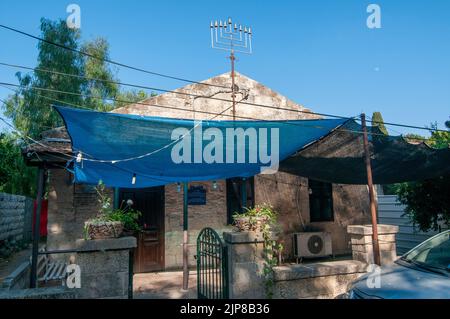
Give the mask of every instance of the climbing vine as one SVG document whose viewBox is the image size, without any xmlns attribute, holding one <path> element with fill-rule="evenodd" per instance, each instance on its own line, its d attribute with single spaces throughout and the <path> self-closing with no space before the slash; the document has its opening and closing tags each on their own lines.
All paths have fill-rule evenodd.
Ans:
<svg viewBox="0 0 450 319">
<path fill-rule="evenodd" d="M 263 266 L 261 274 L 264 280 L 265 294 L 268 299 L 273 298 L 274 276 L 273 268 L 280 262 L 280 257 L 284 247 L 281 242 L 277 242 L 275 234 L 279 232 L 277 221 L 277 212 L 273 210 L 273 207 L 267 204 L 262 204 L 250 209 L 245 207 L 244 213 L 235 213 L 233 216 L 235 226 L 241 231 L 252 231 L 261 232 L 263 239 Z M 258 245 L 256 241 L 254 245 Z"/>
</svg>

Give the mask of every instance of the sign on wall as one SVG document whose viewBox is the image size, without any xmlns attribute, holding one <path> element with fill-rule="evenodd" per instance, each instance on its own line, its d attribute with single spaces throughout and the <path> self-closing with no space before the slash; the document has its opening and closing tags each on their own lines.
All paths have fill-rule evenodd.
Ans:
<svg viewBox="0 0 450 319">
<path fill-rule="evenodd" d="M 202 186 L 191 186 L 188 190 L 188 205 L 206 205 L 206 189 Z"/>
</svg>

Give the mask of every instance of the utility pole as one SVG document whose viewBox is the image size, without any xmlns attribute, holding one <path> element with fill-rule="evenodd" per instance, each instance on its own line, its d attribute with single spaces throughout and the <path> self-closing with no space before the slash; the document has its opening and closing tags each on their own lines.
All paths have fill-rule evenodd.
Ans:
<svg viewBox="0 0 450 319">
<path fill-rule="evenodd" d="M 375 264 L 381 266 L 380 253 L 378 237 L 377 213 L 374 188 L 373 184 L 370 154 L 366 121 L 364 112 L 361 116 L 361 121 L 363 133 L 363 140 L 364 148 L 365 160 L 367 175 L 367 179 L 369 191 L 370 201 L 370 206 L 372 226 L 372 236 L 373 250 L 374 260 Z"/>
<path fill-rule="evenodd" d="M 236 114 L 236 93 L 239 89 L 235 82 L 235 64 L 236 58 L 235 53 L 238 52 L 248 54 L 252 54 L 252 31 L 251 27 L 242 26 L 232 22 L 232 18 L 228 18 L 228 20 L 223 21 L 221 20 L 210 23 L 211 41 L 211 47 L 215 49 L 225 50 L 231 52 L 229 57 L 231 64 L 231 81 L 232 109 L 233 121 L 235 120 Z"/>
</svg>

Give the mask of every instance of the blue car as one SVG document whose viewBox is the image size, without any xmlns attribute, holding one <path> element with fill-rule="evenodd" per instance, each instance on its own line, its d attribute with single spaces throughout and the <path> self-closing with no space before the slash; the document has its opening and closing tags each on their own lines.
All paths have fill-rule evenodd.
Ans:
<svg viewBox="0 0 450 319">
<path fill-rule="evenodd" d="M 352 284 L 351 288 L 344 298 L 353 299 L 450 299 L 450 229 L 437 235 L 425 241 L 408 252 L 395 262 L 392 266 L 382 267 L 379 273 L 374 272 L 365 274 Z"/>
</svg>

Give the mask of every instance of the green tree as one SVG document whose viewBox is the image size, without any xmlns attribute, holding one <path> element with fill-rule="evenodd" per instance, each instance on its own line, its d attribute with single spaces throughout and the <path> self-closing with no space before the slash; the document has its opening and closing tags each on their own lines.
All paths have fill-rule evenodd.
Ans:
<svg viewBox="0 0 450 319">
<path fill-rule="evenodd" d="M 113 72 L 107 63 L 104 62 L 105 59 L 109 59 L 109 44 L 104 38 L 97 38 L 92 41 L 88 42 L 83 45 L 82 51 L 94 56 L 98 57 L 98 59 L 86 56 L 84 58 L 84 75 L 87 77 L 96 80 L 87 80 L 85 89 L 83 93 L 86 94 L 85 105 L 86 107 L 105 112 L 112 110 L 115 106 L 109 99 L 117 96 L 119 92 L 119 87 L 116 79 Z"/>
<path fill-rule="evenodd" d="M 388 132 L 384 124 L 384 122 L 381 112 L 374 112 L 372 116 L 372 126 L 377 126 L 383 134 L 388 135 Z"/>
<path fill-rule="evenodd" d="M 12 119 L 15 127 L 25 134 L 34 138 L 38 138 L 41 131 L 63 125 L 61 118 L 53 108 L 52 105 L 80 106 L 101 111 L 109 111 L 118 106 L 111 99 L 121 96 L 132 102 L 143 99 L 148 95 L 142 91 L 121 92 L 114 71 L 104 59 L 109 59 L 109 45 L 107 41 L 100 37 L 80 45 L 80 32 L 67 27 L 66 22 L 62 20 L 54 21 L 41 19 L 41 37 L 54 43 L 60 44 L 75 50 L 81 50 L 96 58 L 74 52 L 45 42 L 38 42 L 38 53 L 37 70 L 30 74 L 16 73 L 21 87 L 20 92 L 9 98 L 5 110 L 5 114 Z M 66 73 L 74 76 L 51 73 L 52 72 Z M 39 90 L 34 87 L 44 88 L 46 90 Z M 63 93 L 61 91 L 75 93 L 71 94 Z"/>
<path fill-rule="evenodd" d="M 22 145 L 20 139 L 16 136 L 10 133 L 1 133 L 0 136 L 0 192 L 29 196 L 34 197 L 35 193 L 36 175 L 36 170 L 25 165 L 21 152 L 21 147 Z"/>
<path fill-rule="evenodd" d="M 56 43 L 75 50 L 80 50 L 96 57 L 91 57 L 44 42 L 38 42 L 37 70 L 29 74 L 16 73 L 21 89 L 15 94 L 10 96 L 3 107 L 4 114 L 10 118 L 19 132 L 34 139 L 39 139 L 40 132 L 63 125 L 61 118 L 51 105 L 80 106 L 102 111 L 108 111 L 128 103 L 112 102 L 114 98 L 132 102 L 143 100 L 148 97 L 144 91 L 130 91 L 122 90 L 117 83 L 115 72 L 104 60 L 109 58 L 109 44 L 104 38 L 97 38 L 84 44 L 80 43 L 80 31 L 68 28 L 64 20 L 51 21 L 43 18 L 40 25 L 41 37 L 51 42 Z M 2 191 L 34 196 L 35 174 L 34 170 L 25 166 L 19 148 L 30 140 L 25 140 L 19 143 L 16 138 L 13 142 L 9 136 L 2 136 L 2 154 L 7 154 L 8 161 L 1 160 L 4 164 L 2 174 Z M 74 76 L 51 73 L 44 70 L 69 74 Z M 62 93 L 62 91 L 75 93 L 73 94 Z M 47 89 L 41 91 L 35 87 Z M 23 175 L 23 179 L 18 178 Z"/>
<path fill-rule="evenodd" d="M 450 175 L 432 179 L 408 183 L 398 184 L 396 190 L 400 202 L 406 206 L 406 213 L 410 218 L 423 232 L 431 229 L 435 230 L 439 229 L 440 224 L 450 225 Z M 434 131 L 428 142 L 430 146 L 438 148 L 448 148 L 450 145 L 450 131 L 444 132 L 438 132 Z M 446 123 L 447 128 L 450 129 L 449 123 Z"/>
<path fill-rule="evenodd" d="M 32 87 L 38 87 L 47 89 L 80 93 L 85 81 L 78 77 L 69 77 L 41 71 L 37 71 L 32 74 L 21 75 L 20 71 L 17 75 L 21 88 L 14 98 L 9 100 L 6 107 L 5 114 L 13 119 L 14 126 L 22 132 L 34 138 L 38 138 L 41 131 L 61 125 L 62 121 L 57 113 L 52 109 L 51 105 L 59 103 L 52 100 L 52 99 L 82 106 L 83 100 L 81 96 L 38 90 Z M 55 46 L 45 42 L 38 41 L 38 55 L 37 68 L 67 73 L 81 76 L 83 72 L 83 59 L 78 53 Z M 64 20 L 52 21 L 41 18 L 41 37 L 49 41 L 74 49 L 78 49 L 80 33 L 73 29 L 69 29 Z"/>
</svg>

